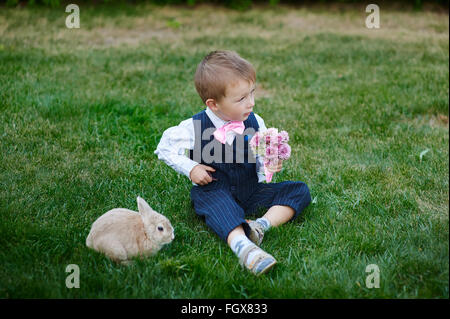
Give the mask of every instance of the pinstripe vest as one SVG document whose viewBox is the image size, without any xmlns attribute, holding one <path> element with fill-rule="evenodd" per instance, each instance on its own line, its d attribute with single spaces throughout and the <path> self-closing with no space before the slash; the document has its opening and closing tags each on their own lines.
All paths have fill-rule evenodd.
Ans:
<svg viewBox="0 0 450 319">
<path fill-rule="evenodd" d="M 232 146 L 227 143 L 223 144 L 215 139 L 213 133 L 216 129 L 214 125 L 204 110 L 192 116 L 194 121 L 195 141 L 194 149 L 190 150 L 189 157 L 196 162 L 212 167 L 217 170 L 211 173 L 217 180 L 203 186 L 193 186 L 205 190 L 209 190 L 221 188 L 228 188 L 237 200 L 244 202 L 256 189 L 258 178 L 256 172 L 256 160 L 253 153 L 248 145 L 250 139 L 259 128 L 258 123 L 253 111 L 244 122 L 245 128 L 243 134 L 236 134 Z"/>
</svg>

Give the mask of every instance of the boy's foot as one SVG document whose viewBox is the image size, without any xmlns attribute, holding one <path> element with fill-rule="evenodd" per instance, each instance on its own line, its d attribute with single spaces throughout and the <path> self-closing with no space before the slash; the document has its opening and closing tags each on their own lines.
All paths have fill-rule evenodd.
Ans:
<svg viewBox="0 0 450 319">
<path fill-rule="evenodd" d="M 276 263 L 276 261 L 274 257 L 264 251 L 260 248 L 252 244 L 244 248 L 244 249 L 240 255 L 239 261 L 241 265 L 245 265 L 245 267 L 258 276 L 265 273 L 271 269 Z M 248 259 L 251 254 L 251 260 L 249 261 Z"/>
<path fill-rule="evenodd" d="M 248 237 L 254 243 L 259 246 L 262 242 L 264 235 L 264 231 L 263 226 L 259 223 L 255 221 L 249 220 L 247 220 L 248 223 L 250 227 L 250 233 Z"/>
</svg>

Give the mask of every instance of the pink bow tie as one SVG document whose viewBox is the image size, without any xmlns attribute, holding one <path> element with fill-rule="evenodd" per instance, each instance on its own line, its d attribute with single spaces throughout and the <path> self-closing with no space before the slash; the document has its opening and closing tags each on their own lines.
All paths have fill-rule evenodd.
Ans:
<svg viewBox="0 0 450 319">
<path fill-rule="evenodd" d="M 214 132 L 214 136 L 217 140 L 223 144 L 225 144 L 226 140 L 226 135 L 227 131 L 233 131 L 239 134 L 242 134 L 245 128 L 245 126 L 242 121 L 231 121 L 226 124 L 225 124 Z"/>
</svg>

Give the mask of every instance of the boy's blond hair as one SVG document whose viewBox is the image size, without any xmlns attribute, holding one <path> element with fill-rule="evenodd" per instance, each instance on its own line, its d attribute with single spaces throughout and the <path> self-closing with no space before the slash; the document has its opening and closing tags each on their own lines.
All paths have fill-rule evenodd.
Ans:
<svg viewBox="0 0 450 319">
<path fill-rule="evenodd" d="M 218 102 L 220 102 L 222 98 L 226 96 L 226 87 L 236 81 L 237 78 L 245 80 L 251 83 L 256 83 L 256 72 L 252 65 L 246 60 L 240 57 L 235 51 L 219 50 L 210 52 L 199 64 L 194 77 L 196 89 L 202 100 L 205 103 L 207 99 L 213 99 Z"/>
</svg>

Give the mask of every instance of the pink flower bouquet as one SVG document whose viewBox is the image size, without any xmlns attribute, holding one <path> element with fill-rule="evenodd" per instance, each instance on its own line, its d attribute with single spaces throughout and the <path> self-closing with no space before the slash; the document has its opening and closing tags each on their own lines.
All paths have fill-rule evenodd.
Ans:
<svg viewBox="0 0 450 319">
<path fill-rule="evenodd" d="M 250 146 L 254 154 L 261 155 L 264 159 L 264 169 L 266 178 L 266 182 L 271 182 L 273 175 L 273 173 L 268 170 L 268 167 L 273 167 L 278 165 L 278 161 L 286 160 L 290 158 L 291 152 L 291 148 L 287 143 L 289 140 L 289 134 L 285 131 L 278 132 L 278 128 L 270 128 L 262 133 L 257 131 L 250 141 Z"/>
</svg>

